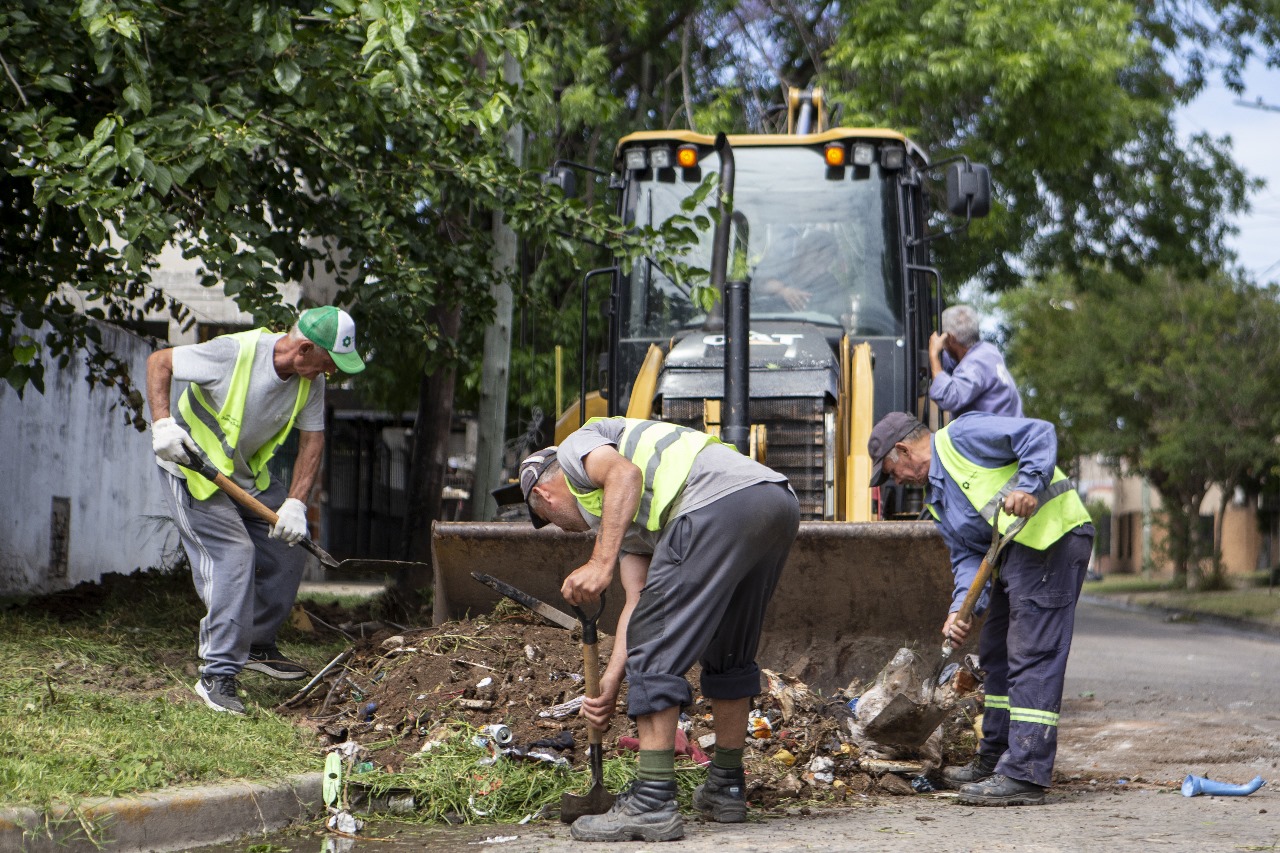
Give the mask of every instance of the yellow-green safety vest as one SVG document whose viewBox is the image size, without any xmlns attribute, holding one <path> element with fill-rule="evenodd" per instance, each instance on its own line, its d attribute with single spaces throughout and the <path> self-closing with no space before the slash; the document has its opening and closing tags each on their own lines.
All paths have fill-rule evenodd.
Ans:
<svg viewBox="0 0 1280 853">
<path fill-rule="evenodd" d="M 695 459 L 702 449 L 712 443 L 721 443 L 719 439 L 700 431 L 670 423 L 627 418 L 613 418 L 607 420 L 622 420 L 626 425 L 617 444 L 619 453 L 641 469 L 643 477 L 641 499 L 633 520 L 651 532 L 661 529 L 671 505 L 683 489 Z M 585 510 L 596 517 L 601 517 L 603 512 L 603 489 L 580 492 L 565 478 L 570 491 Z M 607 419 L 600 417 L 593 417 L 583 426 Z"/>
<path fill-rule="evenodd" d="M 203 451 L 217 470 L 230 477 L 234 470 L 234 456 L 239 440 L 256 348 L 261 335 L 269 330 L 259 328 L 226 336 L 237 341 L 239 348 L 229 389 L 221 410 L 215 411 L 197 384 L 191 383 L 179 398 L 178 408 L 192 438 Z M 298 394 L 288 422 L 247 461 L 258 491 L 266 490 L 272 480 L 266 465 L 286 437 L 309 396 L 311 381 L 300 376 Z M 184 470 L 188 489 L 194 498 L 205 501 L 219 490 L 212 481 L 191 470 Z"/>
<path fill-rule="evenodd" d="M 1016 488 L 1018 466 L 1016 462 L 999 468 L 986 468 L 965 457 L 957 450 L 948 433 L 949 427 L 943 427 L 934 435 L 934 446 L 940 462 L 947 473 L 958 485 L 981 516 L 990 523 L 1004 498 Z M 1070 481 L 1056 465 L 1050 485 L 1036 493 L 1040 508 L 1027 522 L 1024 528 L 1014 536 L 1014 541 L 1037 550 L 1046 550 L 1066 533 L 1083 524 L 1091 522 L 1091 518 Z M 1002 534 L 1018 519 L 1002 512 L 1000 522 Z M 937 512 L 931 503 L 929 509 L 936 519 Z"/>
</svg>

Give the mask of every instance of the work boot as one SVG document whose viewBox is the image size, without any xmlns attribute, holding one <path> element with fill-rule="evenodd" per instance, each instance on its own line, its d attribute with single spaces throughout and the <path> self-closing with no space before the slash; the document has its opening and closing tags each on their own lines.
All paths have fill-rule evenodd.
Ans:
<svg viewBox="0 0 1280 853">
<path fill-rule="evenodd" d="M 238 696 L 238 684 L 235 676 L 225 675 L 201 676 L 195 687 L 195 691 L 203 700 L 208 707 L 218 712 L 227 712 L 238 715 L 245 715 L 245 708 Z"/>
<path fill-rule="evenodd" d="M 992 776 L 999 761 L 999 757 L 980 754 L 965 766 L 950 766 L 944 767 L 941 774 L 944 783 L 947 788 L 956 789 L 964 785 L 980 782 Z"/>
<path fill-rule="evenodd" d="M 713 763 L 710 767 L 706 782 L 696 788 L 693 795 L 693 806 L 701 811 L 708 812 L 714 821 L 724 823 L 735 823 L 744 822 L 746 818 L 745 777 L 743 768 L 728 769 L 717 767 Z"/>
<path fill-rule="evenodd" d="M 612 808 L 606 814 L 581 816 L 570 827 L 571 838 L 580 841 L 632 841 L 637 840 L 649 842 L 674 840 L 684 837 L 683 821 L 676 804 L 676 781 L 661 782 L 636 780 L 629 789 L 618 796 Z"/>
<path fill-rule="evenodd" d="M 962 804 L 985 806 L 1042 805 L 1045 799 L 1045 788 L 1035 784 L 1011 778 L 1001 774 L 995 774 L 980 782 L 963 785 L 960 789 L 958 802 Z"/>
<path fill-rule="evenodd" d="M 281 653 L 275 644 L 267 646 L 251 646 L 245 668 L 265 674 L 273 678 L 286 681 L 297 680 L 307 677 L 310 673 L 304 666 L 286 657 Z"/>
</svg>

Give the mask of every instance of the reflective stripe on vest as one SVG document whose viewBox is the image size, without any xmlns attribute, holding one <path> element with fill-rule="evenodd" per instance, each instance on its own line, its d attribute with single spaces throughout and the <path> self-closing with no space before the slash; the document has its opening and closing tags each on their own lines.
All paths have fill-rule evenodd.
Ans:
<svg viewBox="0 0 1280 853">
<path fill-rule="evenodd" d="M 234 470 L 234 457 L 239 441 L 256 348 L 264 329 L 255 329 L 226 336 L 237 341 L 239 347 L 229 389 L 221 410 L 215 412 L 204 394 L 197 385 L 190 383 L 179 398 L 178 408 L 191 436 L 217 470 L 230 477 Z M 247 460 L 256 488 L 260 491 L 268 488 L 271 478 L 266 464 L 286 437 L 309 396 L 311 381 L 299 376 L 299 390 L 287 423 Z M 184 470 L 187 486 L 193 497 L 200 500 L 207 499 L 219 490 L 213 482 L 190 470 Z"/>
<path fill-rule="evenodd" d="M 948 425 L 934 434 L 934 445 L 940 462 L 947 473 L 959 486 L 979 514 L 989 522 L 994 516 L 1001 501 L 1016 488 L 1017 462 L 998 468 L 983 467 L 963 456 L 950 439 Z M 1091 518 L 1069 480 L 1061 470 L 1055 466 L 1051 484 L 1034 495 L 1039 503 L 1039 508 L 1013 540 L 1021 544 L 1039 550 L 1047 549 L 1066 533 L 1083 524 L 1090 523 Z M 1000 517 L 1002 534 L 1017 519 L 1003 513 Z"/>
<path fill-rule="evenodd" d="M 626 424 L 618 444 L 619 453 L 641 469 L 643 480 L 640 502 L 633 520 L 648 530 L 655 531 L 661 529 L 671 505 L 684 487 L 696 456 L 710 443 L 720 443 L 718 439 L 700 431 L 670 423 L 615 417 Z M 603 489 L 580 492 L 569 483 L 570 490 L 584 510 L 600 518 L 603 511 Z M 588 420 L 585 425 L 606 419 L 597 417 Z"/>
</svg>

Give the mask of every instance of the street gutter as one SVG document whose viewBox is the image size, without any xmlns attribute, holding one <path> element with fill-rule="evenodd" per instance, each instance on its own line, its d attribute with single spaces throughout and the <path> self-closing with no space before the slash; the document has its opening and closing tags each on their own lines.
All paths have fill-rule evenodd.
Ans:
<svg viewBox="0 0 1280 853">
<path fill-rule="evenodd" d="M 165 853 L 230 841 L 285 828 L 291 824 L 310 820 L 322 813 L 322 773 L 308 773 L 271 783 L 232 783 L 185 788 L 141 794 L 132 797 L 86 800 L 74 807 L 60 806 L 46 813 L 26 806 L 0 809 L 0 850 L 20 850 L 26 853 L 144 853 Z M 92 840 L 81 823 L 93 826 Z"/>
</svg>

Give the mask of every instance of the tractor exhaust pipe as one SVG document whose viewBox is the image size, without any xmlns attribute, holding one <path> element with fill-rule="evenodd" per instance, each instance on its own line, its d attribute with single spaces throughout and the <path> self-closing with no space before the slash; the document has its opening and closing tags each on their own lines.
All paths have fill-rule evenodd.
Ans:
<svg viewBox="0 0 1280 853">
<path fill-rule="evenodd" d="M 737 227 L 739 247 L 746 241 L 746 221 L 739 213 L 730 214 L 735 178 L 735 163 L 732 148 L 725 133 L 718 133 L 715 144 L 720 160 L 720 185 L 718 195 L 718 221 L 713 237 L 711 284 L 721 295 L 724 304 L 725 328 L 724 391 L 721 430 L 721 439 L 745 455 L 750 452 L 749 375 L 749 284 L 739 276 L 726 285 L 726 276 L 729 258 L 730 229 Z"/>
</svg>

